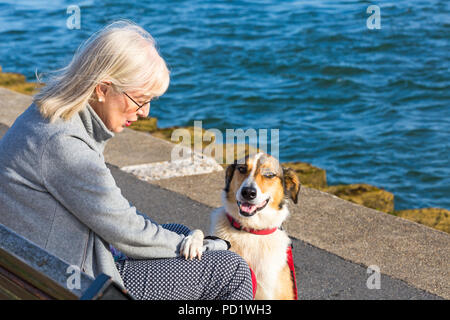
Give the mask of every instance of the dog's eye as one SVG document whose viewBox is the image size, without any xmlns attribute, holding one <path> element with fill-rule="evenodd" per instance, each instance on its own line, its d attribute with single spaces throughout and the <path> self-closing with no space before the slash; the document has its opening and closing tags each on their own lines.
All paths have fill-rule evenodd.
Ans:
<svg viewBox="0 0 450 320">
<path fill-rule="evenodd" d="M 265 176 L 264 177 L 271 179 L 275 177 L 276 175 L 273 173 L 267 173 L 263 175 Z"/>
<path fill-rule="evenodd" d="M 241 174 L 245 174 L 247 172 L 247 168 L 244 166 L 240 166 L 239 168 L 238 166 L 238 170 Z"/>
</svg>

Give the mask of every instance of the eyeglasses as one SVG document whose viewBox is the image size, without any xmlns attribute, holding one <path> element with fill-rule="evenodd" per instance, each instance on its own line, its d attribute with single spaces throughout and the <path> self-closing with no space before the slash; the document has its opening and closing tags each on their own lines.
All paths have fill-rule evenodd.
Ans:
<svg viewBox="0 0 450 320">
<path fill-rule="evenodd" d="M 138 107 L 136 110 L 136 112 L 140 109 L 146 105 L 150 103 L 151 100 L 150 100 L 146 102 L 141 105 L 138 104 L 140 103 L 138 103 L 125 92 L 123 90 L 123 92 L 129 99 L 135 103 Z"/>
</svg>

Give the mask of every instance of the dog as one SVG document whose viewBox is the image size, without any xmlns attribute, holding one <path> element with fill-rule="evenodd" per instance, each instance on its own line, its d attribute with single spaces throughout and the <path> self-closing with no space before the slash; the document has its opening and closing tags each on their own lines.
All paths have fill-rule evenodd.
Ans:
<svg viewBox="0 0 450 320">
<path fill-rule="evenodd" d="M 257 282 L 255 300 L 292 300 L 297 298 L 297 289 L 295 279 L 295 274 L 288 264 L 289 258 L 293 270 L 292 254 L 288 254 L 291 247 L 291 242 L 286 232 L 281 229 L 282 224 L 290 214 L 286 203 L 290 198 L 296 205 L 301 185 L 295 172 L 291 169 L 282 167 L 276 158 L 264 153 L 258 153 L 235 162 L 227 167 L 225 174 L 225 187 L 222 193 L 222 200 L 223 206 L 213 211 L 211 215 L 211 234 L 231 242 L 231 250 L 244 258 L 252 270 Z"/>
</svg>

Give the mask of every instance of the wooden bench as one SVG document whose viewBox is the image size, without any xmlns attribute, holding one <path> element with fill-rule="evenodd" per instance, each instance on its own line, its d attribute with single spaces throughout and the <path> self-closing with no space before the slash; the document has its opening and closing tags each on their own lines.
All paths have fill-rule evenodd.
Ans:
<svg viewBox="0 0 450 320">
<path fill-rule="evenodd" d="M 29 300 L 74 300 L 78 299 L 85 300 L 120 300 L 133 299 L 127 292 L 122 290 L 120 286 L 113 282 L 109 276 L 102 274 L 95 279 L 80 271 L 77 275 L 79 280 L 73 289 L 68 288 L 68 278 L 73 274 L 68 272 L 70 265 L 58 258 L 4 226 L 0 223 L 0 299 Z"/>
</svg>

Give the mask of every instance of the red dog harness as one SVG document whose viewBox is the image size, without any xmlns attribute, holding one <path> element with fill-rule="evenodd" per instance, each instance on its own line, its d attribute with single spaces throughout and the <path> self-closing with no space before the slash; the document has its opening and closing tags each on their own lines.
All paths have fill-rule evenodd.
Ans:
<svg viewBox="0 0 450 320">
<path fill-rule="evenodd" d="M 230 223 L 235 229 L 247 232 L 258 235 L 268 235 L 274 233 L 278 228 L 265 229 L 259 230 L 244 228 L 226 212 L 226 215 Z M 298 293 L 297 286 L 296 277 L 293 258 L 292 251 L 292 243 L 287 249 L 287 262 L 290 270 L 294 285 L 293 289 L 294 295 L 295 300 L 298 300 Z M 257 287 L 257 283 L 255 275 L 252 269 L 250 267 L 253 287 L 253 299 L 255 296 Z"/>
</svg>

